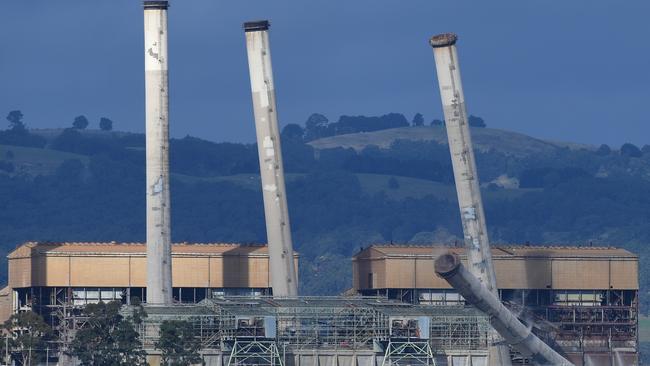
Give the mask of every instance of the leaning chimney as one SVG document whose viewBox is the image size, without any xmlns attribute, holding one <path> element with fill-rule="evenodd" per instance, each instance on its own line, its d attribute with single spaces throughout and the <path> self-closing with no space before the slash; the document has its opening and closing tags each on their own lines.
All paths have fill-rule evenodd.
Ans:
<svg viewBox="0 0 650 366">
<path fill-rule="evenodd" d="M 169 305 L 172 301 L 170 209 L 169 171 L 168 68 L 167 17 L 168 1 L 144 1 L 145 66 L 146 118 L 146 214 L 147 228 L 146 232 L 147 252 L 147 288 L 146 299 L 148 304 Z"/>
<path fill-rule="evenodd" d="M 297 296 L 297 279 L 295 270 L 290 226 L 286 195 L 280 136 L 277 118 L 277 112 L 268 33 L 269 21 L 264 20 L 244 23 L 255 120 L 259 160 L 270 262 L 270 268 L 273 296 Z"/>
<path fill-rule="evenodd" d="M 433 49 L 450 151 L 462 223 L 469 270 L 476 277 L 494 294 L 498 297 L 495 272 L 493 266 L 476 166 L 467 115 L 456 46 L 457 36 L 451 32 L 434 36 L 429 41 Z M 498 335 L 492 332 L 492 344 L 490 348 L 490 364 L 507 365 L 511 364 L 508 347 L 498 344 Z"/>
</svg>

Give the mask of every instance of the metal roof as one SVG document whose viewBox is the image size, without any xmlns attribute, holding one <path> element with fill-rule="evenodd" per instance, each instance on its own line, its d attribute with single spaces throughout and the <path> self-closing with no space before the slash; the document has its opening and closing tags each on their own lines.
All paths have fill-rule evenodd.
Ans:
<svg viewBox="0 0 650 366">
<path fill-rule="evenodd" d="M 125 254 L 146 255 L 146 245 L 142 243 L 93 242 L 63 242 L 59 243 L 51 242 L 26 242 L 9 253 L 8 258 L 17 258 L 38 256 L 59 255 L 72 255 L 87 256 L 113 254 Z M 172 253 L 175 255 L 208 255 L 213 256 L 217 255 L 238 256 L 253 256 L 257 255 L 268 256 L 268 250 L 266 245 L 254 244 L 216 243 L 178 243 L 172 245 Z"/>
<path fill-rule="evenodd" d="M 638 258 L 638 256 L 622 248 L 608 247 L 574 246 L 541 246 L 519 245 L 521 246 L 510 245 L 504 246 L 498 245 L 491 248 L 493 257 L 498 257 L 505 258 L 510 257 L 514 258 L 518 257 L 535 258 Z M 417 256 L 427 256 L 432 257 L 437 256 L 448 251 L 461 255 L 465 253 L 465 247 L 458 247 L 442 245 L 417 246 L 407 245 L 393 245 L 377 244 L 368 247 L 355 254 L 353 258 L 362 257 L 385 257 L 404 256 L 408 257 Z"/>
</svg>

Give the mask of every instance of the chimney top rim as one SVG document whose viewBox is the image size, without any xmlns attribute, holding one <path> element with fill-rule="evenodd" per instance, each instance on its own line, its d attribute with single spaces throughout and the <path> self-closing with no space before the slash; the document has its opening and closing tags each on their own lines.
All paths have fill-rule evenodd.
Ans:
<svg viewBox="0 0 650 366">
<path fill-rule="evenodd" d="M 443 33 L 441 34 L 435 35 L 430 38 L 429 43 L 433 48 L 437 48 L 446 47 L 454 45 L 458 41 L 458 36 L 454 33 Z"/>
<path fill-rule="evenodd" d="M 153 9 L 161 9 L 165 10 L 169 8 L 169 4 L 168 0 L 147 0 L 143 1 L 144 10 Z"/>
<path fill-rule="evenodd" d="M 267 20 L 258 20 L 254 21 L 249 21 L 244 23 L 243 26 L 245 32 L 263 31 L 268 30 L 270 26 L 270 22 Z"/>
</svg>

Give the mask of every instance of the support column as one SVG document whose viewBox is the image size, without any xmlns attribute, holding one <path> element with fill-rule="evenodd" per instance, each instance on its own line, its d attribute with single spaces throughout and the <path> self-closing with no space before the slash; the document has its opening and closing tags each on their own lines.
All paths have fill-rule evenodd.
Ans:
<svg viewBox="0 0 650 366">
<path fill-rule="evenodd" d="M 286 195 L 280 136 L 278 124 L 268 31 L 269 25 L 268 21 L 245 22 L 244 27 L 247 45 L 248 59 L 252 93 L 263 196 L 270 263 L 271 282 L 274 296 L 297 296 L 297 279 L 295 270 L 290 226 Z"/>
<path fill-rule="evenodd" d="M 167 17 L 168 1 L 144 1 L 145 64 L 146 106 L 146 196 L 147 240 L 147 303 L 152 304 L 168 305 L 172 303 L 171 252 L 169 176 L 168 74 Z"/>
</svg>

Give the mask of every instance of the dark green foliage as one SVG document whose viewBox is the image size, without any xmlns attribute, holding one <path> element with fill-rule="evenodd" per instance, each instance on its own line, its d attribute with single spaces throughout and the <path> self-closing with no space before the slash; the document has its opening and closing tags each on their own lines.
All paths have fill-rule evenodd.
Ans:
<svg viewBox="0 0 650 366">
<path fill-rule="evenodd" d="M 480 117 L 472 115 L 471 114 L 468 118 L 468 123 L 470 127 L 474 127 L 483 128 L 487 127 L 487 126 L 484 120 Z"/>
<path fill-rule="evenodd" d="M 340 117 L 337 123 L 329 125 L 334 129 L 336 135 L 351 133 L 376 131 L 393 128 L 404 127 L 410 126 L 407 120 L 402 114 L 394 113 L 390 113 L 379 117 L 353 116 L 348 116 L 344 115 Z"/>
<path fill-rule="evenodd" d="M 89 124 L 89 122 L 87 118 L 85 116 L 81 115 L 76 117 L 75 118 L 72 125 L 74 127 L 73 128 L 81 130 L 86 129 Z"/>
<path fill-rule="evenodd" d="M 626 143 L 622 145 L 620 150 L 621 154 L 621 155 L 629 157 L 637 158 L 642 156 L 642 153 L 640 149 L 636 146 L 630 143 Z"/>
<path fill-rule="evenodd" d="M 432 126 L 438 127 L 439 126 L 444 126 L 445 124 L 446 123 L 442 120 L 438 119 L 434 119 L 430 124 Z"/>
<path fill-rule="evenodd" d="M 11 130 L 0 131 L 0 144 L 17 146 L 34 147 L 41 148 L 45 146 L 47 142 L 45 139 L 40 136 L 29 133 L 27 129 L 9 129 Z"/>
<path fill-rule="evenodd" d="M 603 144 L 597 149 L 596 154 L 600 156 L 606 156 L 610 154 L 611 154 L 611 149 L 607 144 Z"/>
<path fill-rule="evenodd" d="M 9 342 L 9 347 L 11 351 L 11 357 L 22 365 L 35 364 L 45 359 L 48 343 L 46 342 L 53 340 L 53 336 L 52 329 L 46 324 L 41 316 L 31 311 L 27 311 L 12 315 L 4 324 L 3 328 L 11 335 Z"/>
<path fill-rule="evenodd" d="M 101 117 L 100 120 L 99 126 L 102 131 L 111 131 L 113 128 L 113 121 L 105 117 Z"/>
<path fill-rule="evenodd" d="M 420 113 L 416 113 L 412 121 L 412 125 L 417 127 L 418 126 L 423 126 L 424 124 L 424 119 L 422 114 Z"/>
<path fill-rule="evenodd" d="M 304 137 L 306 141 L 309 141 L 324 137 L 333 135 L 333 131 L 329 127 L 329 121 L 323 114 L 313 113 L 307 120 L 305 124 L 305 135 Z"/>
<path fill-rule="evenodd" d="M 522 172 L 520 178 L 520 188 L 534 188 L 551 187 L 561 183 L 568 182 L 577 178 L 583 177 L 587 177 L 588 175 L 585 171 L 579 168 L 563 168 L 557 169 L 556 168 L 545 168 L 538 168 L 528 169 Z"/>
<path fill-rule="evenodd" d="M 186 321 L 172 320 L 173 321 L 166 320 L 161 323 L 160 330 L 160 338 L 155 344 L 156 349 L 162 350 L 162 365 L 171 366 L 188 366 L 198 364 L 205 364 L 199 352 L 201 347 L 200 340 L 195 333 L 192 324 Z"/>
<path fill-rule="evenodd" d="M 119 312 L 122 305 L 118 300 L 107 304 L 102 302 L 95 304 L 88 304 L 84 310 L 84 314 L 90 318 L 85 326 L 77 332 L 70 348 L 69 354 L 79 360 L 82 366 L 117 366 L 146 365 L 146 353 L 142 350 L 139 335 L 135 329 L 133 319 L 124 318 Z M 137 322 L 142 316 L 142 309 L 136 308 L 132 311 Z"/>
<path fill-rule="evenodd" d="M 282 129 L 281 136 L 282 142 L 285 143 L 288 141 L 297 142 L 302 142 L 305 132 L 301 125 L 295 124 L 288 124 Z"/>
<path fill-rule="evenodd" d="M 15 111 L 10 111 L 7 117 L 6 118 L 9 122 L 9 129 L 14 130 L 24 130 L 27 128 L 26 127 L 22 120 L 23 120 L 24 115 L 23 114 L 20 110 L 13 110 Z"/>
<path fill-rule="evenodd" d="M 181 174 L 197 176 L 205 176 L 228 175 L 247 173 L 255 173 L 259 172 L 259 166 L 256 146 L 233 143 L 216 143 L 189 136 L 182 139 L 175 139 L 171 141 L 171 150 L 170 159 L 171 169 L 176 172 Z"/>
<path fill-rule="evenodd" d="M 445 145 L 440 145 L 434 142 L 427 142 L 396 140 L 389 149 L 381 149 L 376 146 L 370 145 L 357 154 L 349 155 L 347 160 L 343 162 L 342 168 L 351 172 L 381 174 L 410 177 L 442 182 L 453 182 L 453 174 L 448 149 Z M 327 152 L 323 150 L 322 155 Z"/>
<path fill-rule="evenodd" d="M 31 147 L 44 147 L 46 144 L 46 140 L 39 136 L 31 134 L 27 129 L 27 127 L 23 121 L 24 114 L 18 110 L 10 112 L 6 118 L 9 122 L 9 130 L 0 131 L 0 144 Z"/>
</svg>

